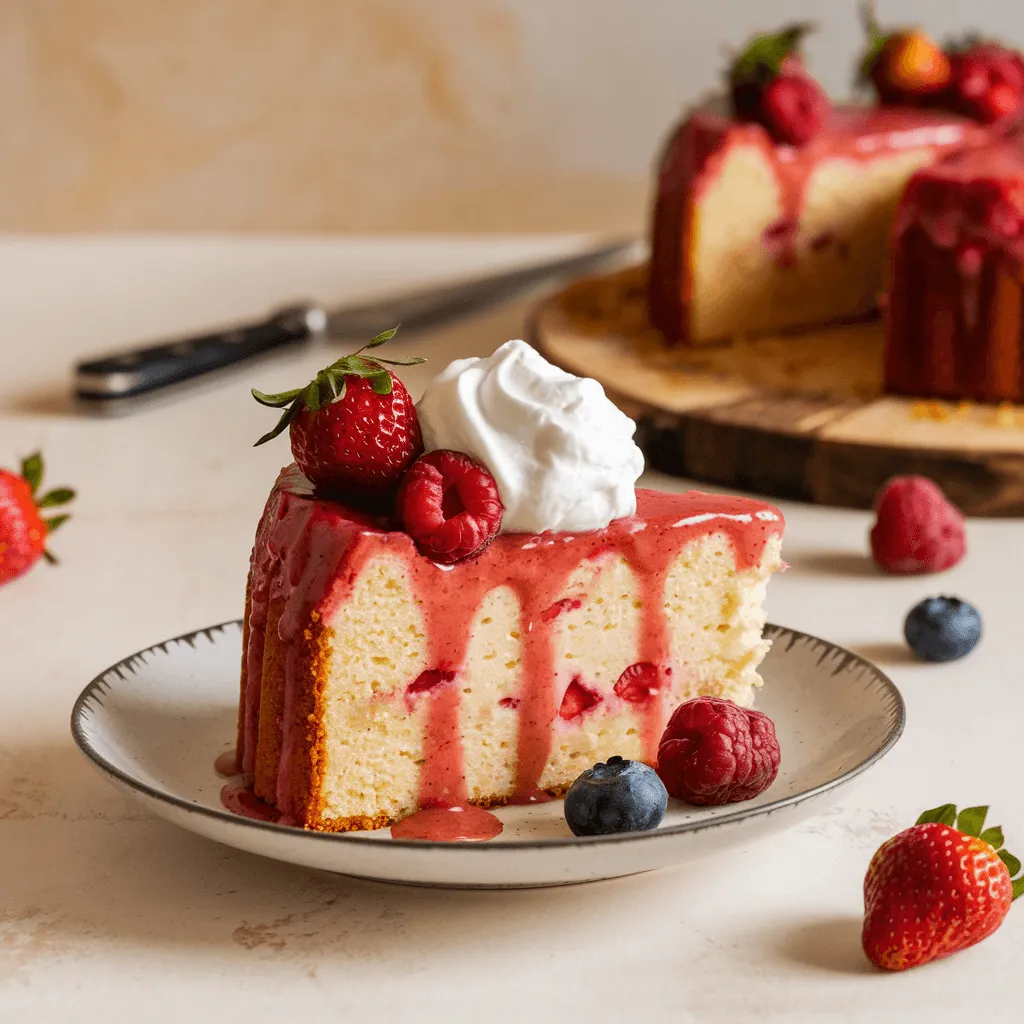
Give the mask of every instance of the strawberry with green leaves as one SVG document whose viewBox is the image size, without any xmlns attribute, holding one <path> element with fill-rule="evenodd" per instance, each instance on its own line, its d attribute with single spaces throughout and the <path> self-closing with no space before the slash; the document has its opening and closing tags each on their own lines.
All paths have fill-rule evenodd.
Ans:
<svg viewBox="0 0 1024 1024">
<path fill-rule="evenodd" d="M 386 366 L 410 366 L 425 362 L 419 357 L 396 361 L 362 355 L 385 344 L 398 332 L 396 327 L 378 335 L 355 353 L 344 357 L 319 372 L 306 386 L 277 394 L 265 394 L 253 388 L 253 397 L 264 406 L 285 409 L 276 426 L 255 443 L 261 445 L 289 428 L 292 453 L 299 470 L 323 493 L 375 511 L 388 511 L 406 470 L 424 450 L 416 408 L 405 386 Z"/>
<path fill-rule="evenodd" d="M 810 29 L 807 24 L 794 24 L 774 33 L 761 34 L 752 38 L 743 52 L 737 57 L 729 71 L 729 84 L 735 115 L 740 119 L 761 124 L 776 142 L 797 146 L 806 143 L 823 129 L 828 118 L 830 103 L 822 88 L 806 71 L 799 54 L 800 43 Z"/>
<path fill-rule="evenodd" d="M 74 492 L 67 488 L 58 488 L 39 495 L 44 467 L 41 455 L 36 453 L 22 461 L 19 473 L 0 469 L 0 586 L 26 573 L 42 556 L 52 563 L 57 560 L 46 550 L 46 538 L 69 518 L 66 513 L 43 517 L 42 511 L 63 506 L 74 498 Z"/>
<path fill-rule="evenodd" d="M 875 966 L 897 972 L 954 954 L 987 938 L 1000 927 L 1013 902 L 1024 890 L 1020 861 L 1003 848 L 1003 833 L 999 826 L 984 828 L 988 807 L 970 807 L 958 812 L 954 805 L 948 804 L 923 813 L 915 825 L 882 844 L 870 862 L 864 885 L 865 917 L 861 939 L 865 953 Z"/>
</svg>

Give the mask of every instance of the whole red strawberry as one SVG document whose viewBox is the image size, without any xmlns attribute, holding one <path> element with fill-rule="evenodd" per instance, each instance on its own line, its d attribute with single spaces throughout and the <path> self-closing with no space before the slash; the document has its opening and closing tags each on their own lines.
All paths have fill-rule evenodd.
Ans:
<svg viewBox="0 0 1024 1024">
<path fill-rule="evenodd" d="M 377 511 L 388 511 L 404 473 L 423 450 L 420 426 L 413 401 L 403 384 L 384 364 L 407 366 L 425 362 L 420 357 L 399 361 L 363 356 L 362 352 L 379 347 L 395 336 L 397 328 L 381 333 L 352 355 L 344 357 L 319 372 L 312 382 L 301 388 L 269 396 L 253 388 L 252 394 L 262 405 L 286 409 L 276 427 L 255 442 L 257 446 L 269 441 L 289 426 L 292 454 L 300 470 L 322 492 Z"/>
<path fill-rule="evenodd" d="M 872 858 L 864 882 L 865 916 L 861 941 L 866 954 L 877 967 L 893 971 L 903 970 L 951 955 L 985 939 L 1000 927 L 1013 901 L 1024 889 L 1024 877 L 1013 878 L 1022 868 L 1017 858 L 1003 849 L 1003 834 L 999 827 L 983 829 L 988 807 L 966 808 L 958 814 L 954 805 L 945 805 L 922 814 L 917 823 L 883 844 Z"/>
<path fill-rule="evenodd" d="M 43 556 L 52 562 L 57 561 L 46 550 L 46 538 L 69 518 L 66 514 L 44 518 L 40 514 L 40 510 L 62 506 L 74 498 L 74 492 L 67 488 L 59 488 L 37 497 L 44 470 L 42 456 L 37 453 L 25 459 L 21 465 L 20 474 L 0 469 L 0 584 L 6 583 L 24 574 Z"/>
<path fill-rule="evenodd" d="M 862 8 L 864 25 L 868 36 L 868 49 L 861 61 L 860 81 L 872 81 L 882 104 L 926 105 L 936 100 L 949 84 L 951 76 L 950 60 L 939 45 L 919 29 L 884 30 L 879 26 L 872 3 L 865 3 Z"/>
<path fill-rule="evenodd" d="M 729 81 L 735 115 L 741 119 L 758 123 L 765 127 L 775 141 L 791 145 L 802 145 L 821 131 L 827 121 L 830 108 L 829 100 L 819 84 L 807 73 L 798 54 L 799 43 L 810 28 L 803 24 L 794 24 L 776 33 L 755 36 L 730 68 Z"/>
<path fill-rule="evenodd" d="M 883 487 L 875 499 L 876 521 L 870 533 L 870 542 L 874 560 L 884 571 L 894 574 L 923 574 L 943 571 L 957 564 L 966 553 L 966 534 L 964 517 L 932 480 L 921 476 L 895 477 Z"/>
<path fill-rule="evenodd" d="M 996 43 L 975 43 L 953 53 L 951 58 L 950 105 L 956 110 L 985 124 L 989 124 L 1017 117 L 1024 111 L 1024 59 L 1021 54 Z"/>
</svg>

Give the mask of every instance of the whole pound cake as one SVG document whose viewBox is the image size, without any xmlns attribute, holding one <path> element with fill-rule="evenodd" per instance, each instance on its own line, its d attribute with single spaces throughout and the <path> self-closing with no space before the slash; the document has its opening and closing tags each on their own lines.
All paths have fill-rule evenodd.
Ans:
<svg viewBox="0 0 1024 1024">
<path fill-rule="evenodd" d="M 438 551 L 413 515 L 414 488 L 404 482 L 390 510 L 356 501 L 354 492 L 324 496 L 295 465 L 280 473 L 260 522 L 251 562 L 246 607 L 238 743 L 239 766 L 259 796 L 293 822 L 322 831 L 380 828 L 423 808 L 525 802 L 564 792 L 585 767 L 612 754 L 653 763 L 668 714 L 683 700 L 715 694 L 749 707 L 761 682 L 757 670 L 766 650 L 762 604 L 769 575 L 779 567 L 783 516 L 764 502 L 699 493 L 673 494 L 633 489 L 643 461 L 632 440 L 633 424 L 607 400 L 598 384 L 557 370 L 522 342 L 508 342 L 489 358 L 455 362 L 429 386 L 417 409 L 427 454 L 411 461 L 405 477 L 422 472 L 444 490 L 436 512 L 472 550 Z M 474 466 L 473 486 L 493 485 L 499 497 L 500 531 L 483 543 L 459 517 L 476 515 L 475 495 L 442 477 L 448 465 Z"/>
<path fill-rule="evenodd" d="M 714 345 L 749 336 L 799 332 L 886 313 L 885 391 L 914 396 L 1019 402 L 1022 398 L 1021 257 L 1024 56 L 1002 45 L 969 37 L 962 45 L 940 46 L 915 27 L 885 32 L 866 8 L 867 47 L 861 69 L 864 85 L 874 85 L 875 102 L 833 105 L 804 65 L 799 48 L 808 26 L 798 24 L 753 38 L 730 66 L 723 98 L 689 113 L 673 131 L 657 168 L 648 287 L 649 318 L 669 345 Z"/>
</svg>

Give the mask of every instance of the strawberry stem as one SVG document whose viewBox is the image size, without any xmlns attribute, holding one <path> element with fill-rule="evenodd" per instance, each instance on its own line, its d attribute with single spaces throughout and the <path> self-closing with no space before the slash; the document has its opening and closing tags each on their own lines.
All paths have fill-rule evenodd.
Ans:
<svg viewBox="0 0 1024 1024">
<path fill-rule="evenodd" d="M 872 72 L 891 34 L 882 30 L 877 18 L 873 0 L 866 0 L 861 6 L 861 20 L 868 38 L 868 46 L 860 63 L 857 78 L 857 84 L 864 85 L 868 83 Z"/>
</svg>

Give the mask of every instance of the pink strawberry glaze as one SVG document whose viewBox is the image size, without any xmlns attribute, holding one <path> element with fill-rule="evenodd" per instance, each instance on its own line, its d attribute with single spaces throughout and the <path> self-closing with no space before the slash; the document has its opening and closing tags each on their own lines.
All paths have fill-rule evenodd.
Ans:
<svg viewBox="0 0 1024 1024">
<path fill-rule="evenodd" d="M 220 777 L 230 779 L 234 778 L 239 775 L 237 753 L 234 749 L 220 755 L 216 758 L 214 766 L 216 772 Z"/>
<path fill-rule="evenodd" d="M 447 842 L 456 841 L 484 841 L 494 838 L 502 832 L 503 826 L 498 817 L 485 810 L 468 804 L 464 806 L 427 808 L 419 811 L 392 825 L 390 830 L 393 838 Z"/>
<path fill-rule="evenodd" d="M 965 153 L 918 172 L 909 183 L 898 212 L 893 235 L 893 260 L 886 303 L 885 386 L 892 393 L 995 402 L 1021 400 L 1022 391 L 1020 323 L 1008 314 L 1000 295 L 1009 283 L 1017 291 L 1024 262 L 1024 138 L 1020 137 Z"/>
<path fill-rule="evenodd" d="M 245 783 L 243 777 L 240 776 L 222 786 L 220 797 L 222 805 L 235 814 L 255 820 L 277 823 L 283 823 L 281 812 L 275 807 L 259 799 Z"/>
<path fill-rule="evenodd" d="M 681 495 L 637 490 L 638 514 L 615 521 L 605 529 L 578 534 L 500 535 L 479 557 L 453 566 L 440 566 L 420 556 L 409 536 L 338 503 L 317 498 L 292 466 L 281 473 L 259 527 L 250 570 L 250 636 L 240 763 L 250 779 L 254 763 L 262 671 L 262 640 L 255 638 L 266 622 L 268 604 L 280 597 L 284 601 L 278 629 L 285 644 L 310 622 L 314 613 L 328 623 L 347 599 L 364 566 L 372 559 L 390 553 L 402 561 L 422 609 L 428 649 L 429 686 L 417 679 L 412 699 L 428 702 L 419 797 L 420 808 L 467 807 L 459 722 L 461 688 L 457 677 L 466 657 L 472 621 L 486 594 L 499 586 L 511 586 L 519 599 L 522 646 L 521 690 L 518 694 L 518 766 L 515 802 L 535 802 L 562 693 L 556 692 L 554 655 L 555 605 L 563 612 L 567 579 L 581 562 L 614 554 L 625 557 L 638 577 L 643 605 L 639 660 L 667 669 L 671 658 L 667 623 L 661 609 L 666 573 L 685 544 L 711 532 L 724 532 L 733 546 L 738 572 L 759 565 L 768 539 L 782 533 L 783 517 L 773 506 L 748 499 L 691 492 Z M 285 815 L 303 820 L 304 808 L 294 805 L 292 710 L 302 677 L 301 666 L 287 658 L 276 804 Z M 659 693 L 653 692 L 642 708 L 645 756 L 653 762 L 666 715 Z"/>
<path fill-rule="evenodd" d="M 986 142 L 992 131 L 956 114 L 897 107 L 837 107 L 833 108 L 827 128 L 801 147 L 776 144 L 762 127 L 701 109 L 684 120 L 669 140 L 660 164 L 653 226 L 649 297 L 651 321 L 672 345 L 688 341 L 687 310 L 692 282 L 687 263 L 690 257 L 694 207 L 707 185 L 715 179 L 726 154 L 736 145 L 754 146 L 762 151 L 777 180 L 780 192 L 781 217 L 766 233 L 765 243 L 784 266 L 794 263 L 794 246 L 803 212 L 806 187 L 811 174 L 825 161 L 840 159 L 864 164 L 897 151 L 916 149 L 955 151 Z M 825 246 L 820 235 L 814 247 Z"/>
</svg>

